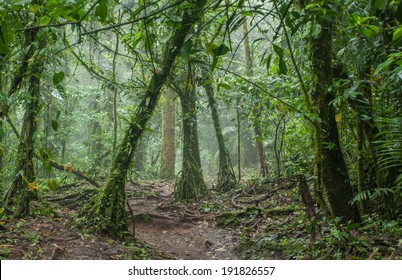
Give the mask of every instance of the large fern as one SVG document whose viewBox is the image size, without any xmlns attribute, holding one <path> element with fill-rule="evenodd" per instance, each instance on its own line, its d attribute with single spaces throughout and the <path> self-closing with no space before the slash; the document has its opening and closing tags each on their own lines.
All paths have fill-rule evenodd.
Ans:
<svg viewBox="0 0 402 280">
<path fill-rule="evenodd" d="M 379 159 L 379 164 L 380 170 L 385 171 L 389 170 L 391 168 L 398 168 L 400 173 L 402 166 L 402 116 L 397 118 L 383 119 L 378 120 L 377 124 L 382 132 L 378 136 L 378 140 L 376 141 Z M 398 180 L 400 184 L 402 180 Z"/>
<path fill-rule="evenodd" d="M 396 118 L 381 119 L 375 120 L 381 132 L 377 136 L 378 140 L 374 142 L 377 152 L 379 168 L 379 171 L 386 176 L 391 169 L 396 170 L 398 173 L 396 180 L 392 179 L 392 184 L 378 186 L 377 188 L 365 190 L 356 194 L 351 203 L 358 203 L 366 201 L 374 202 L 378 207 L 386 212 L 392 211 L 395 215 L 395 209 L 391 205 L 397 206 L 401 205 L 402 195 L 402 120 L 401 116 Z"/>
</svg>

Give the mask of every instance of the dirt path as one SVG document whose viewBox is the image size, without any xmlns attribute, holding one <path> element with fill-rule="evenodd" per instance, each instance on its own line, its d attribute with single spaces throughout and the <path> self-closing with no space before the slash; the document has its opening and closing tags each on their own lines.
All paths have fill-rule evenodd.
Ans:
<svg viewBox="0 0 402 280">
<path fill-rule="evenodd" d="M 74 222 L 80 207 L 71 208 L 55 204 L 50 204 L 45 201 L 41 204 L 35 202 L 33 206 L 35 214 L 26 219 L 3 221 L 5 229 L 0 231 L 0 259 L 72 259 L 76 260 L 87 259 L 135 259 L 139 258 L 162 259 L 238 259 L 234 249 L 237 242 L 233 234 L 228 230 L 216 227 L 215 214 L 200 212 L 200 206 L 194 203 L 182 204 L 175 203 L 173 199 L 173 185 L 161 183 L 144 184 L 127 186 L 127 201 L 133 213 L 136 228 L 135 235 L 137 243 L 123 243 L 98 233 L 89 232 L 84 229 L 75 227 Z M 133 230 L 133 223 L 129 227 Z"/>
<path fill-rule="evenodd" d="M 145 242 L 153 249 L 153 259 L 238 259 L 234 248 L 237 242 L 236 237 L 228 230 L 216 227 L 215 218 L 214 214 L 201 212 L 197 204 L 178 204 L 173 201 L 173 185 L 163 183 L 152 186 L 140 186 L 142 185 L 129 186 L 127 190 L 129 194 L 128 201 L 133 213 L 135 224 L 135 237 L 140 241 Z M 130 198 L 130 192 L 134 195 Z M 129 227 L 133 230 L 133 224 Z"/>
</svg>

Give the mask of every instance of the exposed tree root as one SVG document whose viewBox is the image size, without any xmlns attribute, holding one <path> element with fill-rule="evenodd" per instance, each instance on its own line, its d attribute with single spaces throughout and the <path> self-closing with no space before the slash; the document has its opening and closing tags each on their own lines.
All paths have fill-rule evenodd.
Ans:
<svg viewBox="0 0 402 280">
<path fill-rule="evenodd" d="M 277 215 L 284 214 L 294 213 L 297 209 L 293 207 L 279 208 L 272 208 L 266 209 L 262 207 L 251 206 L 244 208 L 240 211 L 233 211 L 225 212 L 221 213 L 218 217 L 218 224 L 226 226 L 231 224 L 235 224 L 248 223 L 243 221 L 245 217 L 253 216 L 253 220 L 256 217 L 265 217 L 269 214 Z"/>
<path fill-rule="evenodd" d="M 88 188 L 63 196 L 50 196 L 46 197 L 46 200 L 60 204 L 60 205 L 72 207 L 79 206 L 83 205 L 86 202 L 99 192 L 99 189 L 95 188 Z"/>
</svg>

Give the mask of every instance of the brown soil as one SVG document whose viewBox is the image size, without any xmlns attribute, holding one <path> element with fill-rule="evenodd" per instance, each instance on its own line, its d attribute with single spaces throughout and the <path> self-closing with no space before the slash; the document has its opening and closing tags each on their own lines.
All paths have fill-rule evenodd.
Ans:
<svg viewBox="0 0 402 280">
<path fill-rule="evenodd" d="M 133 213 L 135 223 L 135 237 L 139 240 L 149 245 L 156 254 L 155 258 L 184 259 L 238 259 L 234 249 L 237 240 L 235 236 L 228 230 L 216 227 L 215 218 L 214 214 L 210 213 L 202 213 L 197 203 L 181 204 L 176 204 L 172 199 L 173 186 L 169 184 L 161 184 L 153 187 L 151 191 L 154 192 L 153 196 L 147 196 L 140 198 L 130 198 L 129 203 Z M 131 186 L 132 189 L 138 190 L 138 186 Z M 131 232 L 134 226 L 131 224 Z"/>
<path fill-rule="evenodd" d="M 128 255 L 128 249 L 119 243 L 104 236 L 95 234 L 87 234 L 78 229 L 73 227 L 71 219 L 76 213 L 76 211 L 63 208 L 58 210 L 52 214 L 32 217 L 28 219 L 13 221 L 6 225 L 7 229 L 0 232 L 0 255 L 2 259 L 83 259 L 104 259 L 108 260 L 119 259 L 125 259 Z"/>
</svg>

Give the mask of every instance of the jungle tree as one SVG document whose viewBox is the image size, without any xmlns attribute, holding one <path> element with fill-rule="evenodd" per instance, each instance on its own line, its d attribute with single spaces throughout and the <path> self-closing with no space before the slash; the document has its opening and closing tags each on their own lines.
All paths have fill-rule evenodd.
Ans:
<svg viewBox="0 0 402 280">
<path fill-rule="evenodd" d="M 204 70 L 202 75 L 205 79 L 203 83 L 208 99 L 208 105 L 210 108 L 217 140 L 218 144 L 219 154 L 219 160 L 218 183 L 218 189 L 225 191 L 232 189 L 236 184 L 236 178 L 231 162 L 228 150 L 227 150 L 224 137 L 222 131 L 218 111 L 218 106 L 217 102 L 215 98 L 215 94 L 212 81 L 212 75 L 207 71 L 209 70 Z"/>
<path fill-rule="evenodd" d="M 206 192 L 206 186 L 204 180 L 202 171 L 199 144 L 197 117 L 197 95 L 194 71 L 192 68 L 193 66 L 191 60 L 187 60 L 187 64 L 184 73 L 179 77 L 178 81 L 174 84 L 174 88 L 180 98 L 182 114 L 183 132 L 183 152 L 182 169 L 177 176 L 175 184 L 175 199 L 181 201 L 196 199 L 205 194 Z"/>
<path fill-rule="evenodd" d="M 115 237 L 122 238 L 127 228 L 127 223 L 125 215 L 125 204 L 126 200 L 125 191 L 125 185 L 127 173 L 139 140 L 154 110 L 162 88 L 166 81 L 174 62 L 180 51 L 192 26 L 197 22 L 204 11 L 205 0 L 186 2 L 175 8 L 175 12 L 181 16 L 181 20 L 166 43 L 163 49 L 163 55 L 158 68 L 155 68 L 147 86 L 144 95 L 132 117 L 131 120 L 117 149 L 105 188 L 100 195 L 93 198 L 90 203 L 83 208 L 81 215 L 88 219 L 85 223 L 99 229 L 108 234 Z"/>
<path fill-rule="evenodd" d="M 222 56 L 228 52 L 228 48 L 225 44 L 215 45 L 212 43 L 206 43 L 206 48 L 202 46 L 202 41 L 199 37 L 196 44 L 198 48 L 203 51 L 203 53 L 199 53 L 197 59 L 199 66 L 199 70 L 198 83 L 204 87 L 208 102 L 208 106 L 211 111 L 212 119 L 218 145 L 219 164 L 218 171 L 218 176 L 217 189 L 224 191 L 232 189 L 236 184 L 236 176 L 233 169 L 229 153 L 226 146 L 222 130 L 218 109 L 218 104 L 216 99 L 215 88 L 214 90 L 215 81 L 213 77 L 213 73 L 214 63 L 217 63 L 219 57 Z M 212 62 L 208 58 L 207 53 L 209 53 L 212 58 Z M 205 63 L 206 60 L 210 63 Z"/>
<path fill-rule="evenodd" d="M 175 175 L 175 140 L 175 133 L 176 125 L 175 127 L 176 113 L 176 105 L 175 107 L 176 100 L 174 91 L 169 87 L 165 86 L 163 93 L 162 121 L 162 149 L 161 162 L 160 173 L 159 177 L 162 179 L 173 179 Z"/>
<path fill-rule="evenodd" d="M 4 146 L 3 141 L 4 143 L 5 133 L 4 125 L 5 123 L 4 108 L 0 108 L 0 175 L 4 167 L 3 166 Z M 4 55 L 0 53 L 0 93 L 2 98 L 6 97 L 5 96 L 5 94 L 3 91 L 3 83 L 5 78 L 3 74 L 4 65 L 5 61 L 5 55 Z M 1 101 L 0 106 L 3 107 L 3 101 L 2 103 Z"/>
<path fill-rule="evenodd" d="M 34 55 L 35 58 L 28 66 L 30 73 L 28 84 L 29 97 L 26 106 L 20 134 L 20 140 L 17 155 L 16 169 L 12 184 L 6 195 L 5 200 L 7 205 L 16 205 L 15 217 L 20 217 L 30 213 L 30 200 L 35 197 L 35 193 L 37 189 L 37 185 L 33 161 L 34 153 L 34 133 L 36 132 L 38 120 L 37 115 L 37 109 L 39 105 L 40 91 L 40 78 L 46 58 L 39 54 L 40 50 L 44 48 L 45 44 L 43 37 L 38 40 L 37 35 L 38 32 L 33 29 L 26 31 L 25 37 L 26 39 L 25 44 L 28 47 L 35 48 L 35 40 L 38 47 Z"/>
<path fill-rule="evenodd" d="M 20 67 L 13 80 L 8 93 L 8 97 L 16 93 L 19 87 L 27 87 L 28 96 L 26 96 L 25 110 L 22 123 L 21 130 L 19 134 L 19 142 L 16 160 L 16 166 L 12 182 L 4 198 L 5 204 L 14 208 L 14 216 L 21 217 L 30 213 L 30 201 L 36 197 L 37 185 L 33 160 L 34 156 L 35 140 L 34 135 L 37 130 L 37 126 L 39 120 L 37 116 L 40 99 L 40 93 L 41 77 L 46 61 L 46 57 L 42 55 L 42 51 L 46 46 L 46 38 L 45 33 L 39 32 L 39 28 L 26 28 L 23 33 L 24 41 L 24 47 L 27 51 L 22 56 Z M 33 0 L 31 5 L 41 5 L 40 1 Z M 3 105 L 2 112 L 7 113 L 8 107 Z M 38 18 L 34 16 L 33 24 L 38 23 Z M 26 78 L 27 82 L 25 86 L 23 83 Z"/>
<path fill-rule="evenodd" d="M 311 113 L 316 114 L 319 118 L 313 127 L 314 131 L 314 136 L 316 171 L 318 184 L 325 188 L 328 196 L 328 200 L 335 216 L 340 217 L 343 223 L 360 220 L 358 214 L 350 203 L 353 197 L 353 192 L 346 165 L 340 144 L 337 123 L 335 117 L 335 112 L 334 108 L 331 104 L 335 97 L 335 93 L 331 88 L 333 81 L 332 53 L 333 27 L 334 23 L 333 19 L 334 13 L 331 1 L 325 1 L 322 6 L 318 1 L 313 1 L 317 8 L 315 11 L 311 11 L 314 24 L 320 30 L 319 33 L 311 36 L 311 54 L 312 67 L 311 72 L 313 79 L 312 83 L 313 85 L 311 97 Z M 326 16 L 324 9 L 331 14 Z"/>
<path fill-rule="evenodd" d="M 354 110 L 357 148 L 357 159 L 356 164 L 358 193 L 354 199 L 359 202 L 361 214 L 366 213 L 368 207 L 367 200 L 371 194 L 386 189 L 392 191 L 399 173 L 397 165 L 390 164 L 386 165 L 382 164 L 383 160 L 381 153 L 381 143 L 387 142 L 386 136 L 390 127 L 382 127 L 384 123 L 382 118 L 393 117 L 400 103 L 400 99 L 393 88 L 396 84 L 391 85 L 384 82 L 378 72 L 382 71 L 387 63 L 382 63 L 388 55 L 398 44 L 397 36 L 393 36 L 393 32 L 398 28 L 397 16 L 401 21 L 402 5 L 385 1 L 375 1 L 365 2 L 359 1 L 348 21 L 343 23 L 355 32 L 346 34 L 346 41 L 352 40 L 348 47 L 351 52 L 345 52 L 337 58 L 338 64 L 337 71 L 339 76 L 344 75 L 344 79 L 354 76 L 358 79 L 349 79 L 349 87 L 345 91 L 347 98 L 347 104 Z M 381 195 L 383 198 L 381 203 L 387 201 L 383 208 L 392 209 L 392 195 Z M 388 101 L 393 100 L 392 105 Z M 342 46 L 342 41 L 338 44 Z M 380 69 L 375 72 L 375 68 Z M 381 90 L 386 88 L 385 92 Z"/>
</svg>

